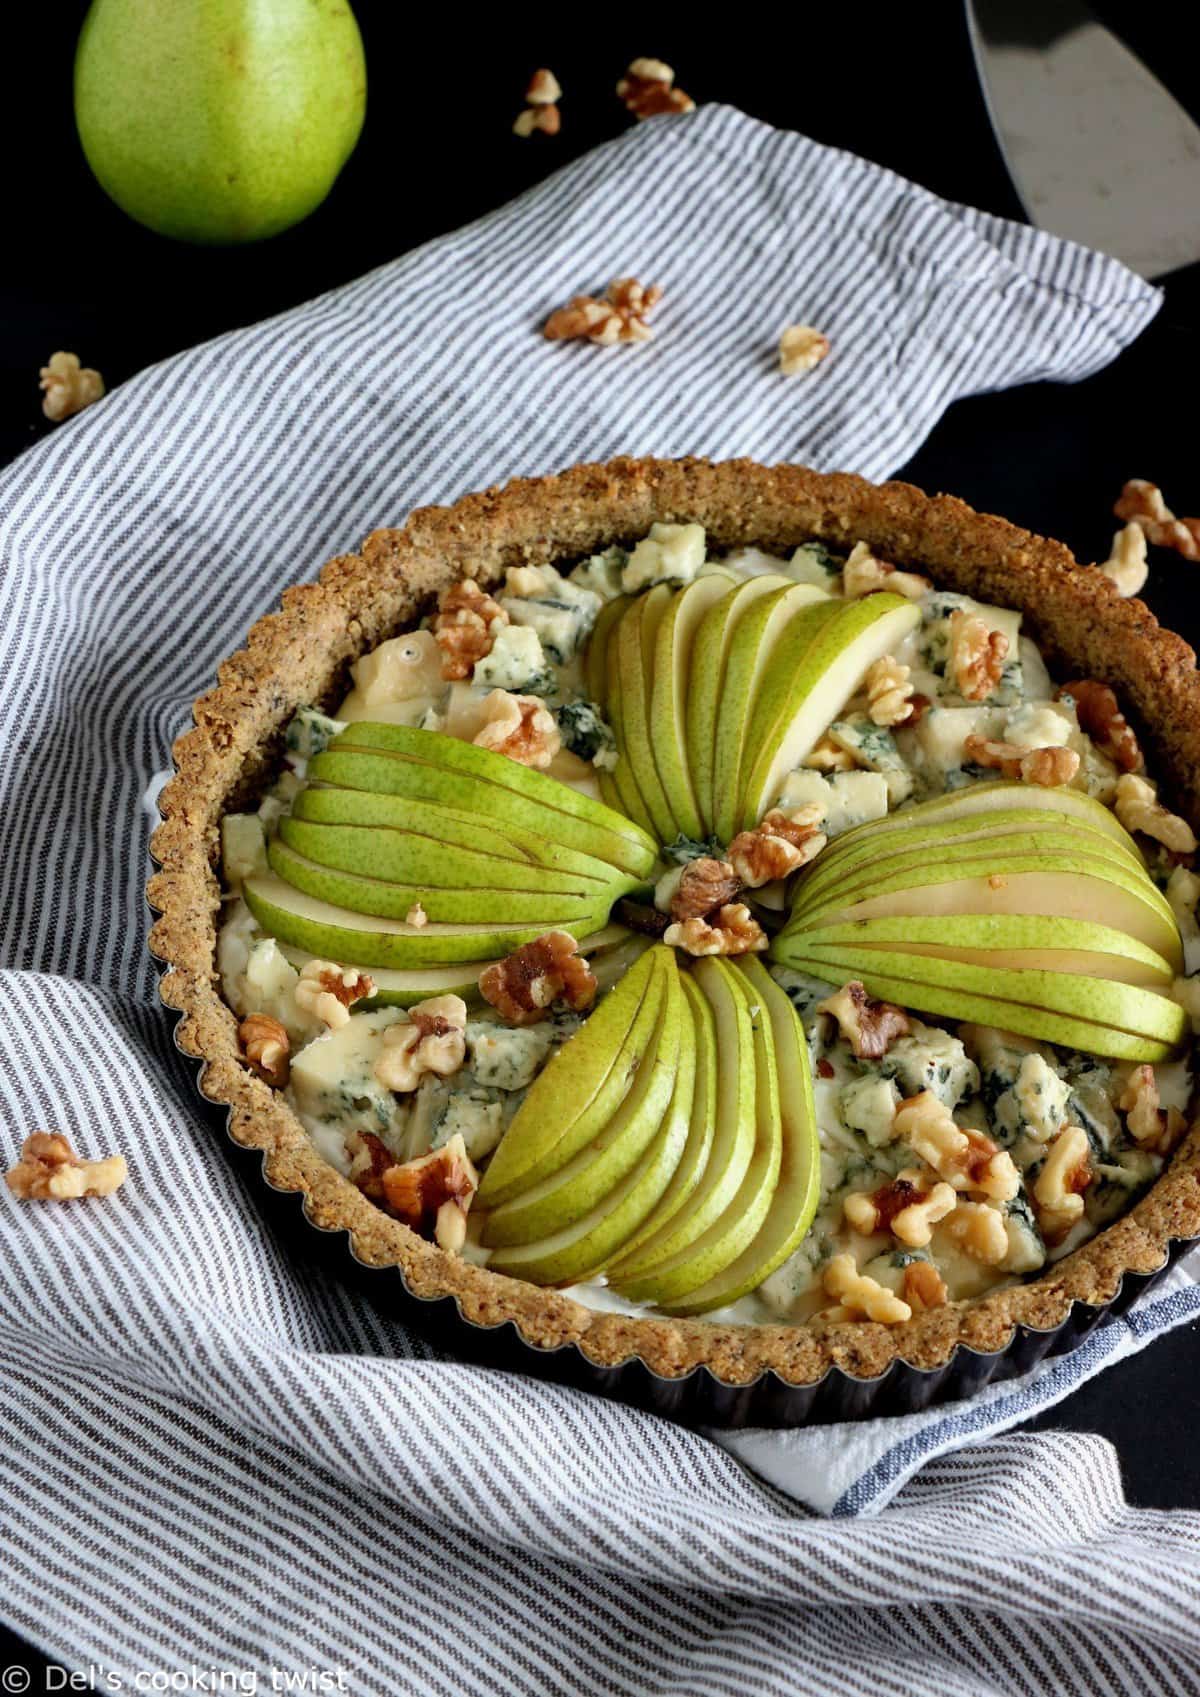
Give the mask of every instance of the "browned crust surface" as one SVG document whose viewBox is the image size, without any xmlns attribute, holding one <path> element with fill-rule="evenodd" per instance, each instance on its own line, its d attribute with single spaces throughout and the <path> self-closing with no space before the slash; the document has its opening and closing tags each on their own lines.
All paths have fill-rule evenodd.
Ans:
<svg viewBox="0 0 1200 1697">
<path fill-rule="evenodd" d="M 642 537 L 654 521 L 700 522 L 718 547 L 758 544 L 780 553 L 813 536 L 844 550 L 860 539 L 895 564 L 926 570 L 940 585 L 1021 610 L 1047 655 L 1070 675 L 1100 678 L 1115 687 L 1174 803 L 1200 828 L 1200 685 L 1194 652 L 1136 600 L 1122 600 L 1104 574 L 1079 566 L 1066 548 L 946 496 L 928 497 L 913 486 L 755 463 L 623 459 L 470 494 L 452 506 L 417 509 L 402 528 L 375 531 L 360 550 L 328 562 L 318 582 L 288 590 L 280 608 L 251 629 L 246 648 L 219 667 L 217 687 L 195 704 L 195 725 L 174 746 L 178 774 L 163 792 L 148 897 L 161 916 L 151 932 L 152 951 L 167 965 L 161 998 L 180 1013 L 179 1046 L 200 1062 L 204 1095 L 229 1107 L 233 1137 L 262 1152 L 273 1184 L 305 1193 L 307 1213 L 319 1226 L 347 1229 L 360 1260 L 398 1268 L 418 1297 L 454 1296 L 467 1320 L 484 1326 L 512 1320 L 529 1342 L 543 1348 L 576 1342 L 595 1363 L 610 1366 L 636 1354 L 657 1374 L 673 1376 L 704 1363 L 726 1382 L 743 1384 L 770 1368 L 794 1384 L 812 1383 L 834 1365 L 861 1377 L 878 1375 L 898 1356 L 923 1369 L 941 1366 L 960 1342 L 985 1352 L 1004 1348 L 1015 1324 L 1053 1329 L 1067 1317 L 1072 1302 L 1107 1303 L 1126 1274 L 1160 1268 L 1170 1239 L 1200 1236 L 1200 1126 L 1183 1143 L 1167 1172 L 1130 1212 L 1037 1280 L 927 1313 L 898 1328 L 872 1324 L 745 1327 L 595 1313 L 572 1300 L 449 1257 L 378 1209 L 318 1156 L 288 1105 L 239 1061 L 234 1017 L 221 998 L 214 965 L 219 819 L 261 787 L 279 763 L 283 729 L 298 706 L 339 700 L 351 660 L 413 621 L 441 589 L 464 575 L 493 584 L 511 564 L 553 562 Z"/>
</svg>

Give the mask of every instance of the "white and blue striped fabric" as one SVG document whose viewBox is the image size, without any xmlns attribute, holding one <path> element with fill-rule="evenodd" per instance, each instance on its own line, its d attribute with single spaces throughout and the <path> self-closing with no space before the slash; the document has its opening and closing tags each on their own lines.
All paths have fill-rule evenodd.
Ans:
<svg viewBox="0 0 1200 1697">
<path fill-rule="evenodd" d="M 0 1610 L 10 1626 L 107 1689 L 264 1690 L 285 1669 L 298 1689 L 390 1693 L 911 1693 L 1195 1691 L 1200 1685 L 1200 1517 L 1130 1509 L 1111 1448 L 1089 1436 L 1002 1437 L 1001 1429 L 1198 1310 L 1185 1274 L 1071 1358 L 967 1406 L 879 1426 L 713 1439 L 574 1392 L 462 1365 L 283 1252 L 197 1103 L 160 1007 L 145 946 L 146 797 L 195 696 L 283 587 L 412 507 L 503 478 L 624 452 L 792 459 L 880 476 L 904 461 L 955 396 L 1037 378 L 1079 379 L 1110 360 L 1153 316 L 1157 293 L 1112 261 L 941 201 L 864 162 L 717 107 L 640 126 L 499 212 L 279 319 L 233 334 L 146 371 L 26 455 L 0 479 L 4 688 L 0 694 L 0 1093 L 5 1155 L 35 1126 L 61 1127 L 85 1153 L 126 1152 L 131 1179 L 107 1202 L 25 1207 L 0 1192 L 0 1447 L 5 1509 Z M 554 305 L 630 272 L 665 287 L 651 345 L 610 349 L 546 344 L 537 328 Z M 788 381 L 774 371 L 777 333 L 794 320 L 818 324 L 834 351 L 811 377 Z"/>
</svg>

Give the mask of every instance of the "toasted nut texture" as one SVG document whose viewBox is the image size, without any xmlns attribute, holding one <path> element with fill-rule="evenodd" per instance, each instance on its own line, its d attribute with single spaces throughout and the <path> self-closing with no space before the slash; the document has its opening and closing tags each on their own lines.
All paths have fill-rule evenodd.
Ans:
<svg viewBox="0 0 1200 1697">
<path fill-rule="evenodd" d="M 911 1027 L 908 1015 L 896 1005 L 870 998 L 860 980 L 850 980 L 833 995 L 816 1005 L 816 1012 L 830 1014 L 837 1022 L 841 1037 L 846 1040 L 857 1057 L 877 1059 L 885 1055 L 894 1039 L 909 1034 Z"/>
<path fill-rule="evenodd" d="M 980 766 L 999 770 L 1005 777 L 1040 787 L 1060 787 L 1070 783 L 1078 773 L 1081 758 L 1076 751 L 1063 746 L 1023 749 L 1014 744 L 989 739 L 972 732 L 964 740 L 964 752 L 969 760 Z"/>
<path fill-rule="evenodd" d="M 1115 1105 L 1126 1115 L 1126 1126 L 1131 1137 L 1142 1147 L 1165 1155 L 1177 1144 L 1186 1128 L 1186 1117 L 1176 1108 L 1162 1109 L 1160 1105 L 1160 1091 L 1153 1067 L 1147 1063 L 1133 1067 Z"/>
<path fill-rule="evenodd" d="M 803 374 L 812 370 L 826 358 L 830 351 L 830 340 L 821 332 L 809 325 L 789 325 L 781 334 L 779 344 L 779 370 L 786 376 Z"/>
<path fill-rule="evenodd" d="M 696 957 L 713 955 L 730 956 L 765 950 L 770 942 L 767 936 L 744 904 L 725 904 L 707 919 L 696 917 L 672 923 L 663 934 L 663 942 Z"/>
<path fill-rule="evenodd" d="M 666 908 L 673 920 L 680 921 L 702 917 L 732 901 L 742 887 L 742 882 L 731 863 L 710 857 L 701 857 L 685 864 L 680 870 Z"/>
<path fill-rule="evenodd" d="M 40 369 L 40 387 L 43 393 L 42 408 L 45 417 L 54 422 L 59 422 L 81 411 L 104 395 L 106 386 L 97 370 L 81 367 L 78 357 L 72 353 L 57 351 L 51 357 L 47 365 Z"/>
<path fill-rule="evenodd" d="M 554 104 L 562 98 L 562 88 L 553 72 L 545 67 L 535 70 L 525 91 L 525 100 L 528 105 L 533 106 Z"/>
<path fill-rule="evenodd" d="M 633 60 L 615 88 L 617 93 L 627 107 L 639 120 L 658 115 L 686 112 L 694 109 L 694 101 L 674 85 L 675 73 L 672 67 L 660 60 L 644 57 Z"/>
<path fill-rule="evenodd" d="M 514 695 L 502 690 L 492 690 L 484 702 L 485 721 L 473 740 L 476 745 L 504 755 L 524 765 L 539 769 L 547 768 L 561 748 L 561 738 L 555 718 L 537 697 Z"/>
<path fill-rule="evenodd" d="M 1117 780 L 1114 808 L 1118 819 L 1130 833 L 1139 832 L 1161 843 L 1171 852 L 1184 855 L 1193 853 L 1197 847 L 1197 838 L 1187 822 L 1158 803 L 1156 785 L 1132 773 L 1125 773 Z"/>
<path fill-rule="evenodd" d="M 998 685 L 1009 648 L 1009 637 L 1002 631 L 990 629 L 979 616 L 958 609 L 951 614 L 949 623 L 950 629 L 948 671 L 958 692 L 968 701 L 984 701 Z"/>
<path fill-rule="evenodd" d="M 433 1238 L 446 1253 L 459 1253 L 465 1243 L 467 1214 L 478 1186 L 478 1175 L 467 1153 L 461 1132 L 450 1138 L 443 1147 L 414 1160 L 390 1166 L 381 1174 L 380 1185 L 385 1203 L 391 1212 L 416 1232 Z"/>
<path fill-rule="evenodd" d="M 1148 576 L 1146 532 L 1138 523 L 1130 521 L 1114 535 L 1109 558 L 1097 568 L 1112 581 L 1122 597 L 1129 598 L 1138 594 L 1144 586 Z"/>
<path fill-rule="evenodd" d="M 732 841 L 728 851 L 730 864 L 743 885 L 750 888 L 756 888 L 785 877 L 814 860 L 829 840 L 818 828 L 824 812 L 820 803 L 807 803 L 789 813 L 779 808 L 769 810 L 756 830 L 740 832 Z"/>
<path fill-rule="evenodd" d="M 926 1176 L 916 1169 L 906 1169 L 871 1193 L 851 1193 L 845 1198 L 843 1206 L 846 1223 L 857 1232 L 868 1235 L 889 1229 L 898 1240 L 910 1247 L 926 1247 L 930 1241 L 933 1225 L 953 1211 L 958 1201 L 957 1192 L 949 1185 L 940 1181 L 930 1185 Z"/>
<path fill-rule="evenodd" d="M 912 698 L 911 667 L 888 656 L 884 656 L 872 663 L 866 674 L 867 710 L 870 718 L 877 725 L 889 727 L 906 724 L 912 716 Z"/>
<path fill-rule="evenodd" d="M 957 1127 L 950 1111 L 932 1091 L 925 1090 L 901 1103 L 895 1118 L 896 1135 L 904 1139 L 925 1164 L 956 1190 L 973 1191 L 997 1200 L 1009 1201 L 1019 1193 L 1020 1176 L 1011 1156 L 981 1132 Z"/>
<path fill-rule="evenodd" d="M 398 1093 L 409 1093 L 416 1089 L 425 1073 L 448 1076 L 459 1070 L 465 1057 L 466 1004 L 458 995 L 446 994 L 417 1003 L 407 1010 L 407 1018 L 385 1029 L 373 1071 L 375 1079 L 386 1088 Z"/>
<path fill-rule="evenodd" d="M 996 1266 L 1003 1262 L 1009 1251 L 1008 1236 L 1002 1214 L 988 1203 L 961 1202 L 944 1223 L 944 1229 L 966 1254 L 986 1265 Z"/>
<path fill-rule="evenodd" d="M 6 1182 L 12 1194 L 20 1200 L 66 1200 L 89 1196 L 105 1196 L 117 1190 L 127 1177 L 127 1163 L 123 1156 L 117 1155 L 94 1161 L 78 1158 L 66 1136 L 57 1133 L 35 1132 L 25 1138 L 18 1161 L 6 1174 Z"/>
<path fill-rule="evenodd" d="M 611 281 L 602 300 L 580 294 L 550 315 L 542 330 L 547 339 L 585 339 L 603 345 L 650 340 L 653 334 L 647 322 L 650 312 L 661 299 L 663 291 L 656 285 L 643 285 L 636 278 L 624 277 Z"/>
<path fill-rule="evenodd" d="M 1136 735 L 1121 710 L 1115 692 L 1108 686 L 1095 680 L 1078 680 L 1062 686 L 1057 692 L 1056 699 L 1068 698 L 1074 703 L 1079 726 L 1098 748 L 1124 772 L 1140 771 L 1144 763 Z"/>
<path fill-rule="evenodd" d="M 1145 480 L 1135 479 L 1127 481 L 1113 509 L 1114 515 L 1123 520 L 1135 523 L 1144 531 L 1148 541 L 1156 545 L 1173 549 L 1188 560 L 1200 560 L 1200 518 L 1177 518 L 1166 505 L 1161 490 L 1155 485 Z"/>
<path fill-rule="evenodd" d="M 1080 1126 L 1066 1125 L 1059 1133 L 1051 1145 L 1033 1188 L 1033 1196 L 1043 1237 L 1050 1243 L 1060 1241 L 1083 1216 L 1085 1203 L 1082 1193 L 1092 1181 L 1089 1144 L 1086 1132 Z"/>
<path fill-rule="evenodd" d="M 279 1089 L 287 1082 L 289 1071 L 289 1037 L 286 1029 L 280 1021 L 266 1014 L 256 1013 L 249 1015 L 238 1024 L 238 1038 L 244 1055 L 251 1068 L 270 1085 Z"/>
<path fill-rule="evenodd" d="M 554 930 L 526 944 L 502 960 L 490 964 L 479 977 L 480 994 L 512 1026 L 530 1025 L 544 1018 L 554 1002 L 561 1000 L 571 1011 L 580 1012 L 593 1005 L 598 984 L 586 960 L 578 954 L 578 941 L 567 932 Z"/>
<path fill-rule="evenodd" d="M 382 1177 L 385 1171 L 396 1165 L 396 1156 L 375 1134 L 368 1132 L 358 1132 L 358 1146 L 353 1155 L 348 1175 L 351 1181 L 366 1195 L 377 1202 L 383 1199 Z"/>
<path fill-rule="evenodd" d="M 442 678 L 454 681 L 468 678 L 477 662 L 490 653 L 498 630 L 509 621 L 507 612 L 473 580 L 463 579 L 451 586 L 439 599 L 439 609 L 434 622 L 434 637 L 442 653 Z"/>
<path fill-rule="evenodd" d="M 336 1029 L 347 1023 L 351 1005 L 374 994 L 374 982 L 368 974 L 355 967 L 344 967 L 328 960 L 314 959 L 307 962 L 302 970 L 294 993 L 297 1006 L 303 1011 L 322 1021 L 329 1029 Z"/>
<path fill-rule="evenodd" d="M 838 1318 L 866 1319 L 886 1324 L 902 1323 L 912 1318 L 911 1306 L 874 1279 L 859 1272 L 851 1254 L 838 1254 L 830 1259 L 823 1277 L 823 1289 L 846 1312 Z"/>
<path fill-rule="evenodd" d="M 948 1287 L 931 1261 L 914 1261 L 904 1268 L 902 1283 L 902 1295 L 916 1314 L 945 1305 L 948 1299 Z"/>
<path fill-rule="evenodd" d="M 814 746 L 802 763 L 806 767 L 825 772 L 854 770 L 856 763 L 853 755 L 825 734 Z"/>
<path fill-rule="evenodd" d="M 873 555 L 868 545 L 861 541 L 855 545 L 843 569 L 843 592 L 847 598 L 855 598 L 880 591 L 898 594 L 911 599 L 918 599 L 931 589 L 931 581 L 922 575 L 898 570 L 894 565 Z"/>
<path fill-rule="evenodd" d="M 537 132 L 549 135 L 559 134 L 561 127 L 561 115 L 556 104 L 549 103 L 528 106 L 519 114 L 513 125 L 513 133 L 519 137 L 526 138 Z"/>
</svg>

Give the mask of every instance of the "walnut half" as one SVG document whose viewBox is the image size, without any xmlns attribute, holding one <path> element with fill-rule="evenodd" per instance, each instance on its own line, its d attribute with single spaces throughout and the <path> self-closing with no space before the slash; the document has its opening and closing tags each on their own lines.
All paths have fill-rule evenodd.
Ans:
<svg viewBox="0 0 1200 1697">
<path fill-rule="evenodd" d="M 850 980 L 834 995 L 817 1004 L 816 1012 L 830 1014 L 837 1022 L 840 1034 L 858 1058 L 878 1059 L 886 1054 L 893 1040 L 908 1033 L 911 1028 L 907 1014 L 898 1006 L 869 997 L 861 981 Z"/>
<path fill-rule="evenodd" d="M 18 1162 L 5 1175 L 10 1192 L 20 1200 L 66 1200 L 89 1196 L 105 1196 L 116 1191 L 128 1175 L 124 1156 L 116 1155 L 98 1160 L 85 1160 L 76 1155 L 68 1139 L 59 1133 L 34 1132 L 24 1140 Z"/>
<path fill-rule="evenodd" d="M 467 1154 L 462 1134 L 456 1134 L 441 1148 L 409 1162 L 392 1165 L 383 1171 L 380 1182 L 386 1207 L 405 1224 L 422 1235 L 431 1236 L 446 1253 L 459 1253 L 465 1243 L 467 1214 L 479 1183 L 478 1174 Z"/>
<path fill-rule="evenodd" d="M 557 930 L 548 932 L 484 969 L 479 978 L 479 992 L 510 1026 L 530 1025 L 544 1018 L 553 1003 L 560 999 L 573 1011 L 580 1012 L 592 1005 L 598 985 L 586 959 L 578 954 L 578 941 L 567 932 Z"/>
</svg>

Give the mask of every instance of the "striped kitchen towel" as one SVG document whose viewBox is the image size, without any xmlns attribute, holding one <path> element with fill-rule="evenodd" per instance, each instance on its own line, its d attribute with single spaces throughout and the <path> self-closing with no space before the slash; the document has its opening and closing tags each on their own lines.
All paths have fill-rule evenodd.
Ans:
<svg viewBox="0 0 1200 1697">
<path fill-rule="evenodd" d="M 270 1690 L 287 1673 L 292 1689 L 459 1693 L 1185 1691 L 1200 1685 L 1200 1522 L 1128 1508 L 1112 1451 L 1094 1438 L 995 1435 L 1131 1345 L 1109 1327 L 1076 1356 L 985 1402 L 864 1434 L 704 1436 L 581 1394 L 460 1364 L 283 1251 L 197 1102 L 160 1006 L 145 946 L 146 792 L 214 669 L 284 586 L 413 506 L 503 478 L 624 452 L 794 459 L 881 476 L 906 459 L 955 396 L 1037 378 L 1079 379 L 1108 362 L 1153 316 L 1158 294 L 1114 261 L 946 203 L 876 167 L 717 107 L 638 126 L 501 211 L 278 319 L 232 334 L 146 371 L 30 452 L 0 479 L 4 677 L 0 703 L 0 1081 L 5 1155 L 36 1125 L 60 1126 L 85 1152 L 125 1151 L 131 1179 L 106 1203 L 22 1207 L 0 1194 L 0 1451 L 6 1516 L 0 1604 L 7 1623 L 108 1690 Z M 549 345 L 537 333 L 549 309 L 623 272 L 664 286 L 654 343 L 636 348 Z M 802 319 L 831 336 L 832 356 L 803 381 L 775 373 L 777 333 Z M 1194 1311 L 1183 1278 L 1125 1322 L 1142 1340 Z"/>
</svg>

